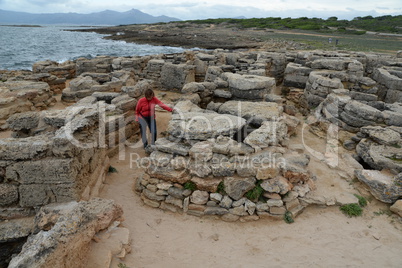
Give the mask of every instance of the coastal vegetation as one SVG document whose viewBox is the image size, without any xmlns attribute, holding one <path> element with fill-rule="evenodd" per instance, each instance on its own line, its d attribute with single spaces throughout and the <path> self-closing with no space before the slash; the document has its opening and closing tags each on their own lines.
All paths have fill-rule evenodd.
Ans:
<svg viewBox="0 0 402 268">
<path fill-rule="evenodd" d="M 336 17 L 330 17 L 327 19 L 302 17 L 298 18 L 284 18 L 274 17 L 262 18 L 240 19 L 225 18 L 217 19 L 194 20 L 184 21 L 183 23 L 189 22 L 196 24 L 218 24 L 225 23 L 232 24 L 240 28 L 280 29 L 285 30 L 295 29 L 302 30 L 311 30 L 315 31 L 358 35 L 364 34 L 368 31 L 402 34 L 402 15 L 396 16 L 387 15 L 385 16 L 375 17 L 369 16 L 361 17 L 357 17 L 352 20 L 340 20 Z"/>
</svg>

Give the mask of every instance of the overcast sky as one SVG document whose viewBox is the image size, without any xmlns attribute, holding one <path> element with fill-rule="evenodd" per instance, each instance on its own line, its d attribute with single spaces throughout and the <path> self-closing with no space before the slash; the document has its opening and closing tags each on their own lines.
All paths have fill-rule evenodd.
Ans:
<svg viewBox="0 0 402 268">
<path fill-rule="evenodd" d="M 236 17 L 243 16 L 248 18 L 257 17 L 290 17 L 294 18 L 301 17 L 317 17 L 325 19 L 332 16 L 336 16 L 340 19 L 353 19 L 354 17 L 371 15 L 375 17 L 385 15 L 398 15 L 402 14 L 402 0 L 303 0 L 254 0 L 250 1 L 242 0 L 205 0 L 199 1 L 177 0 L 60 0 L 0 0 L 0 9 L 14 11 L 18 11 L 34 13 L 64 13 L 73 12 L 86 14 L 105 10 L 126 11 L 134 8 L 154 16 L 164 15 L 177 18 L 184 20 L 195 19 Z"/>
</svg>

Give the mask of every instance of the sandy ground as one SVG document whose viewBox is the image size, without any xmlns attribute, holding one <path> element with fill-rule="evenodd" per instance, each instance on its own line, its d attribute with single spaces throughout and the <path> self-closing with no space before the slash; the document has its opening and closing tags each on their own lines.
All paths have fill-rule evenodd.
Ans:
<svg viewBox="0 0 402 268">
<path fill-rule="evenodd" d="M 121 225 L 129 229 L 131 234 L 132 252 L 122 261 L 114 261 L 111 267 L 116 267 L 120 262 L 131 268 L 138 267 L 300 267 L 402 267 L 402 225 L 399 217 L 386 215 L 389 207 L 371 198 L 363 187 L 359 193 L 369 197 L 370 203 L 364 210 L 363 217 L 349 218 L 341 213 L 338 206 L 324 207 L 310 206 L 290 225 L 281 220 L 261 219 L 255 222 L 238 222 L 230 223 L 212 218 L 200 218 L 183 214 L 176 214 L 145 206 L 139 196 L 133 190 L 134 179 L 143 171 L 134 165 L 130 165 L 130 153 L 136 158 L 145 156 L 143 149 L 131 149 L 127 147 L 123 157 L 113 157 L 110 164 L 117 169 L 119 173 L 111 173 L 107 176 L 106 184 L 101 193 L 101 197 L 114 200 L 123 207 L 125 220 Z M 328 196 L 340 194 L 344 192 L 357 192 L 355 188 L 361 187 L 358 182 L 348 181 L 339 177 L 337 169 L 330 169 L 321 161 L 312 157 L 310 164 L 317 177 L 317 192 Z M 170 113 L 157 113 L 158 131 L 164 131 L 170 118 Z M 316 148 L 324 148 L 325 141 L 309 133 L 305 141 Z M 299 144 L 301 135 L 297 135 L 291 141 Z"/>
</svg>

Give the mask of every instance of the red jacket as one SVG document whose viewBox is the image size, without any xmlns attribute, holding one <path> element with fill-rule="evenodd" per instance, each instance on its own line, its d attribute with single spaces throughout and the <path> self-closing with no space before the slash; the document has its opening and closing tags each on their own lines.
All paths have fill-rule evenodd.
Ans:
<svg viewBox="0 0 402 268">
<path fill-rule="evenodd" d="M 144 97 L 138 101 L 135 112 L 136 116 L 136 121 L 138 121 L 138 117 L 147 117 L 151 116 L 155 117 L 155 106 L 157 105 L 166 110 L 170 112 L 172 112 L 173 109 L 166 105 L 158 99 L 159 98 L 154 97 L 149 101 Z"/>
</svg>

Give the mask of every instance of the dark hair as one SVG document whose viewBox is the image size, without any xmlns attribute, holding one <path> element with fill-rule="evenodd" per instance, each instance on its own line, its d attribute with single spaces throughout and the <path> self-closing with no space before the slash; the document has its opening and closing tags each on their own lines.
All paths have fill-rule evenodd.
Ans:
<svg viewBox="0 0 402 268">
<path fill-rule="evenodd" d="M 146 98 L 150 98 L 154 97 L 155 94 L 154 93 L 152 89 L 148 88 L 149 89 L 146 89 L 144 94 Z"/>
</svg>

